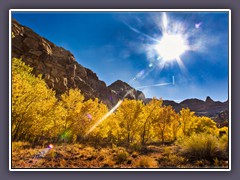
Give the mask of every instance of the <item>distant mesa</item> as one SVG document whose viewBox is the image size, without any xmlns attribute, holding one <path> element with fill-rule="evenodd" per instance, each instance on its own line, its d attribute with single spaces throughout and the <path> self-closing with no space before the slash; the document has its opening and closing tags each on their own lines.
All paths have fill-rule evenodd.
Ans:
<svg viewBox="0 0 240 180">
<path fill-rule="evenodd" d="M 45 81 L 49 87 L 56 91 L 57 97 L 71 88 L 79 88 L 84 95 L 86 99 L 97 98 L 104 103 L 110 108 L 114 106 L 119 100 L 124 98 L 142 100 L 147 104 L 152 98 L 145 98 L 144 93 L 135 89 L 125 82 L 118 80 L 107 87 L 105 82 L 100 80 L 99 79 L 96 73 L 89 69 L 84 67 L 77 62 L 73 54 L 69 51 L 57 46 L 45 38 L 40 36 L 28 27 L 23 26 L 13 19 L 12 22 L 12 30 L 14 37 L 12 40 L 12 57 L 22 58 L 25 63 L 33 68 L 33 73 L 36 75 L 42 74 Z M 168 100 L 163 100 L 163 105 L 171 105 L 177 112 L 184 108 L 188 108 L 196 113 L 196 115 L 205 115 L 211 117 L 216 117 L 221 112 L 226 112 L 218 116 L 219 117 L 225 116 L 228 109 L 228 100 L 225 102 L 214 101 L 208 96 L 205 101 L 197 99 L 187 99 L 179 103 Z"/>
</svg>

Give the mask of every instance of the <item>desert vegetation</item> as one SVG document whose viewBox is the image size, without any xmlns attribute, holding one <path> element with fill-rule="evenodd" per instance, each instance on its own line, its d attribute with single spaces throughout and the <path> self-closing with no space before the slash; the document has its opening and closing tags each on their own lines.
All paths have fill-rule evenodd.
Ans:
<svg viewBox="0 0 240 180">
<path fill-rule="evenodd" d="M 132 100 L 124 99 L 120 106 L 107 118 L 99 124 L 89 133 L 89 131 L 109 110 L 106 105 L 102 103 L 97 99 L 92 99 L 86 100 L 79 89 L 71 89 L 57 98 L 53 90 L 48 88 L 41 76 L 36 77 L 31 74 L 32 68 L 26 65 L 20 59 L 12 58 L 12 120 L 11 134 L 12 144 L 12 168 L 228 168 L 228 127 L 218 128 L 215 122 L 211 119 L 207 117 L 199 117 L 188 109 L 182 109 L 179 113 L 175 112 L 171 106 L 163 106 L 161 99 L 153 98 L 150 102 L 146 104 L 139 100 Z M 52 148 L 46 148 L 50 143 L 55 146 Z M 38 156 L 43 150 L 44 153 Z"/>
</svg>

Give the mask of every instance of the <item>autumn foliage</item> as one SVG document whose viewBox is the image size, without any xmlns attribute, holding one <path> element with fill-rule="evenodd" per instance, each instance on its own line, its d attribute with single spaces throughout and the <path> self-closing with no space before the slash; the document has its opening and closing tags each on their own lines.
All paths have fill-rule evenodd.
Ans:
<svg viewBox="0 0 240 180">
<path fill-rule="evenodd" d="M 227 135 L 228 131 L 227 127 L 219 129 L 214 121 L 207 117 L 200 117 L 196 116 L 188 109 L 182 109 L 179 113 L 175 112 L 171 106 L 163 106 L 161 99 L 153 98 L 150 102 L 146 104 L 139 100 L 132 100 L 124 99 L 120 106 L 106 119 L 101 123 L 87 136 L 85 135 L 91 127 L 109 111 L 107 107 L 97 99 L 93 99 L 85 100 L 79 89 L 71 89 L 59 98 L 56 98 L 54 91 L 47 86 L 41 76 L 36 77 L 31 73 L 32 68 L 26 65 L 20 59 L 12 58 L 12 122 L 12 141 L 22 141 L 34 144 L 41 144 L 45 142 L 62 143 L 77 143 L 92 142 L 96 144 L 105 143 L 130 147 L 144 146 L 146 144 L 157 143 L 182 142 L 185 146 L 188 154 L 191 148 L 190 143 L 200 138 L 199 134 L 209 135 L 211 140 L 220 141 L 226 144 L 228 140 Z M 118 154 L 119 161 L 127 158 L 127 153 Z M 140 166 L 144 166 L 145 158 L 138 162 Z M 195 148 L 193 153 L 198 153 Z"/>
</svg>

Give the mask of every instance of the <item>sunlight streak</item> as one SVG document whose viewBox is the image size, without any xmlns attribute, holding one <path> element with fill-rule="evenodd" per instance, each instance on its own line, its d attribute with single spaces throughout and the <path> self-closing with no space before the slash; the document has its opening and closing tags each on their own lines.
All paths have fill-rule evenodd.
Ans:
<svg viewBox="0 0 240 180">
<path fill-rule="evenodd" d="M 174 83 L 161 83 L 159 84 L 148 85 L 144 86 L 136 87 L 136 89 L 146 88 L 151 87 L 155 87 L 168 85 L 172 85 Z"/>
<path fill-rule="evenodd" d="M 130 85 L 132 85 L 134 82 L 135 81 L 140 79 L 141 80 L 148 76 L 152 71 L 156 68 L 153 63 L 150 63 L 148 67 L 148 68 L 145 69 L 140 71 L 141 72 L 138 72 L 136 76 L 129 80 L 128 83 Z"/>
<path fill-rule="evenodd" d="M 166 13 L 164 12 L 162 16 L 162 25 L 163 23 L 162 31 L 163 29 L 163 34 L 167 33 L 168 21 Z"/>
<path fill-rule="evenodd" d="M 180 57 L 177 57 L 176 60 L 181 70 L 184 74 L 187 74 L 188 72 L 185 66 Z"/>
<path fill-rule="evenodd" d="M 94 124 L 84 136 L 85 137 L 89 135 L 89 133 L 90 133 L 103 121 L 107 118 L 120 106 L 123 101 L 124 100 L 120 100 L 111 110 L 100 119 Z"/>
<path fill-rule="evenodd" d="M 124 23 L 129 29 L 136 33 L 141 35 L 149 40 L 153 41 L 153 44 L 147 44 L 144 49 L 147 50 L 147 56 L 150 62 L 147 68 L 142 70 L 136 74 L 136 76 L 129 80 L 128 84 L 132 84 L 134 81 L 145 78 L 151 71 L 156 70 L 161 71 L 169 61 L 176 61 L 181 71 L 185 74 L 188 72 L 180 56 L 190 49 L 188 42 L 188 39 L 190 35 L 182 22 L 176 21 L 171 21 L 170 23 L 166 12 L 163 12 L 161 18 L 162 19 L 155 19 L 156 24 L 159 24 L 159 28 L 161 32 L 159 33 L 160 37 L 156 38 L 149 35 L 133 27 L 127 23 Z M 132 89 L 127 92 L 119 102 L 106 114 L 93 125 L 85 135 L 85 137 L 90 133 L 103 121 L 107 118 L 120 106 L 123 101 L 123 99 L 127 97 L 131 92 L 132 94 Z M 172 83 L 162 83 L 158 84 L 148 85 L 137 87 L 134 89 L 139 89 L 151 87 L 156 87 L 170 85 L 175 85 L 175 78 L 176 77 L 172 76 Z M 194 29 L 199 29 L 202 23 L 201 21 L 200 23 L 196 24 Z"/>
<path fill-rule="evenodd" d="M 183 54 L 187 51 L 191 49 L 192 50 L 193 49 L 189 47 L 189 42 L 188 42 L 190 34 L 189 33 L 190 30 L 186 29 L 187 26 L 182 22 L 178 21 L 169 21 L 169 19 L 166 12 L 162 12 L 161 18 L 157 17 L 153 18 L 154 21 L 159 28 L 160 32 L 159 33 L 159 37 L 154 36 L 154 37 L 151 36 L 137 29 L 126 23 L 124 24 L 127 26 L 134 32 L 139 34 L 145 37 L 154 42 L 154 43 L 147 44 L 143 45 L 146 51 L 148 59 L 150 62 L 149 67 L 152 67 L 154 61 L 159 61 L 157 70 L 161 70 L 165 67 L 163 66 L 170 61 L 176 61 L 183 73 L 187 73 L 186 67 L 185 67 L 183 62 L 180 57 Z M 201 21 L 200 23 L 196 24 L 196 28 L 193 29 L 195 30 L 201 27 Z M 140 78 L 136 76 L 129 81 L 132 82 Z M 144 74 L 143 77 L 145 76 Z"/>
<path fill-rule="evenodd" d="M 147 34 L 142 32 L 135 28 L 131 26 L 126 23 L 125 22 L 126 26 L 127 26 L 133 31 L 144 36 L 145 37 L 146 37 L 151 40 L 156 42 L 160 42 L 155 38 L 154 38 Z"/>
</svg>

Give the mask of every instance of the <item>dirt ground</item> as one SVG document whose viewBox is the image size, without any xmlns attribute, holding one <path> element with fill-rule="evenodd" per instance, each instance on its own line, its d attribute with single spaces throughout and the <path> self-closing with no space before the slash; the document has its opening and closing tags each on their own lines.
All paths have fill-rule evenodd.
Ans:
<svg viewBox="0 0 240 180">
<path fill-rule="evenodd" d="M 123 147 L 95 147 L 79 144 L 68 144 L 64 145 L 55 146 L 51 149 L 42 147 L 37 147 L 33 148 L 29 146 L 13 146 L 11 158 L 12 158 L 12 168 L 78 168 L 76 169 L 85 168 L 168 168 L 166 169 L 176 168 L 228 168 L 228 161 L 222 161 L 214 160 L 214 162 L 210 162 L 205 160 L 192 161 L 181 155 L 178 153 L 182 150 L 178 146 L 172 145 L 163 145 L 159 146 L 155 145 L 150 145 L 145 147 L 140 150 L 127 149 Z"/>
</svg>

